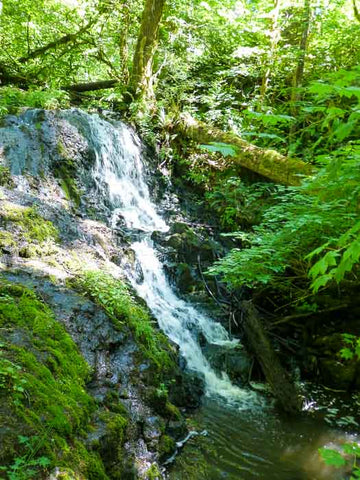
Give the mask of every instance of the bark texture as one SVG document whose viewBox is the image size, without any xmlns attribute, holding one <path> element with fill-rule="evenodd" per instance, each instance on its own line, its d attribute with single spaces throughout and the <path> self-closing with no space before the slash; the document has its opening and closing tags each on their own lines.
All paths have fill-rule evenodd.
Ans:
<svg viewBox="0 0 360 480">
<path fill-rule="evenodd" d="M 129 85 L 131 93 L 135 98 L 140 96 L 149 97 L 153 96 L 152 76 L 153 66 L 153 59 L 157 44 L 159 26 L 163 12 L 165 0 L 146 0 L 142 16 L 141 25 L 133 60 L 133 66 Z"/>
<path fill-rule="evenodd" d="M 177 128 L 181 135 L 187 136 L 199 143 L 217 142 L 221 142 L 232 145 L 236 148 L 236 155 L 230 160 L 235 164 L 255 172 L 271 180 L 276 183 L 291 186 L 299 185 L 304 177 L 311 175 L 314 171 L 312 166 L 300 160 L 293 158 L 288 158 L 273 150 L 263 149 L 248 143 L 232 133 L 228 133 L 224 132 L 219 129 L 198 121 L 187 115 L 181 115 Z"/>
<path fill-rule="evenodd" d="M 250 345 L 256 357 L 260 364 L 265 377 L 270 386 L 274 396 L 283 410 L 288 413 L 293 414 L 300 413 L 302 401 L 295 386 L 291 381 L 287 373 L 281 365 L 279 360 L 264 329 L 260 318 L 254 306 L 250 300 L 242 303 L 244 318 L 244 330 Z"/>
</svg>

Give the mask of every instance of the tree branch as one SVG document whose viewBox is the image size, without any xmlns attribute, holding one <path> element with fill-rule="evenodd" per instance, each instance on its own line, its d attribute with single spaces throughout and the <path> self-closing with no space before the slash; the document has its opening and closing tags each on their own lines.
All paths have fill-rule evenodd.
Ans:
<svg viewBox="0 0 360 480">
<path fill-rule="evenodd" d="M 27 55 L 18 59 L 18 62 L 22 63 L 26 63 L 30 60 L 40 56 L 45 53 L 49 50 L 70 42 L 76 39 L 80 35 L 90 28 L 96 23 L 98 17 L 95 17 L 87 23 L 84 27 L 80 28 L 77 32 L 72 34 L 68 34 L 53 41 L 42 47 L 40 47 L 34 50 Z"/>
</svg>

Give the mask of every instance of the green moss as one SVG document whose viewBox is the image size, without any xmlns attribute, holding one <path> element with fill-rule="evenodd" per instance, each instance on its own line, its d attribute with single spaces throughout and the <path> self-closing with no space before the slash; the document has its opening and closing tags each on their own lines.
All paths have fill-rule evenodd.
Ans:
<svg viewBox="0 0 360 480">
<path fill-rule="evenodd" d="M 9 223 L 14 224 L 19 228 L 24 238 L 30 242 L 35 241 L 40 243 L 49 240 L 58 241 L 59 235 L 57 228 L 49 221 L 42 218 L 38 212 L 35 206 L 29 207 L 25 207 L 13 204 L 8 202 L 4 202 L 0 210 L 0 218 L 6 227 Z"/>
<path fill-rule="evenodd" d="M 163 435 L 161 438 L 159 445 L 159 450 L 158 448 L 160 460 L 162 461 L 168 458 L 172 455 L 175 450 L 176 446 L 176 443 L 174 439 L 167 435 Z"/>
<path fill-rule="evenodd" d="M 0 164 L 0 186 L 11 188 L 15 187 L 14 186 L 14 182 L 13 182 L 10 170 L 8 167 L 2 166 Z"/>
<path fill-rule="evenodd" d="M 11 248 L 16 246 L 16 243 L 14 239 L 12 234 L 9 232 L 4 231 L 0 231 L 0 249 L 6 249 Z"/>
<path fill-rule="evenodd" d="M 163 477 L 162 476 L 156 464 L 152 464 L 150 468 L 147 470 L 146 474 L 146 478 L 149 480 L 159 480 Z"/>
<path fill-rule="evenodd" d="M 80 472 L 83 474 L 82 478 L 86 478 L 86 480 L 110 480 L 106 473 L 102 460 L 98 452 L 94 451 L 90 451 L 85 447 L 83 443 L 78 440 L 74 440 L 68 452 L 60 463 L 60 468 L 63 464 L 67 469 L 69 465 L 73 466 L 74 471 L 67 472 L 68 477 L 65 476 L 64 479 L 74 480 L 73 479 L 77 478 L 76 473 Z"/>
<path fill-rule="evenodd" d="M 136 341 L 147 358 L 151 360 L 158 370 L 165 371 L 174 366 L 169 354 L 170 348 L 167 338 L 153 326 L 153 322 L 147 309 L 143 306 L 139 304 L 131 294 L 125 283 L 101 271 L 86 271 L 75 280 L 76 286 L 93 299 L 104 308 L 116 327 L 121 330 L 125 323 L 130 327 L 134 335 Z"/>
<path fill-rule="evenodd" d="M 75 439 L 86 430 L 90 415 L 95 409 L 95 403 L 85 390 L 85 384 L 90 375 L 89 367 L 79 353 L 76 346 L 61 324 L 56 321 L 50 309 L 30 290 L 21 286 L 8 283 L 0 278 L 0 412 L 7 408 L 8 414 L 2 421 L 2 428 L 0 432 L 0 459 L 9 465 L 14 455 L 24 455 L 24 449 L 17 439 L 18 432 L 32 437 L 39 438 L 37 454 L 45 455 L 51 462 L 51 466 L 60 465 L 62 460 L 68 467 L 72 457 L 68 452 L 75 450 L 71 445 L 77 444 L 75 449 L 84 449 Z M 95 468 L 96 458 L 91 455 L 84 466 L 74 463 L 73 470 Z M 5 436 L 7 445 L 12 444 L 11 448 L 5 445 L 3 436 Z M 107 478 L 96 475 L 88 478 Z"/>
<path fill-rule="evenodd" d="M 175 405 L 168 401 L 167 401 L 165 405 L 165 409 L 164 416 L 171 419 L 176 420 L 180 420 L 181 418 L 181 414 L 179 410 Z"/>
<path fill-rule="evenodd" d="M 72 160 L 66 156 L 66 150 L 64 146 L 59 142 L 57 146 L 58 152 L 62 158 L 57 164 L 54 169 L 54 173 L 56 177 L 60 180 L 60 185 L 67 199 L 72 201 L 77 208 L 80 204 L 81 196 L 75 180 L 76 176 L 76 166 Z"/>
<path fill-rule="evenodd" d="M 79 191 L 79 190 L 74 179 L 74 172 L 69 172 L 66 166 L 56 167 L 55 174 L 60 181 L 60 185 L 64 193 L 67 200 L 72 200 L 74 204 L 77 208 L 80 204 L 81 197 Z"/>
<path fill-rule="evenodd" d="M 102 412 L 101 419 L 105 422 L 106 426 L 106 436 L 109 444 L 116 444 L 122 445 L 125 438 L 125 433 L 128 422 L 127 418 L 124 415 L 112 412 Z"/>
<path fill-rule="evenodd" d="M 114 390 L 110 390 L 106 395 L 105 399 L 104 400 L 104 405 L 112 412 L 118 413 L 124 415 L 122 416 L 126 417 L 128 413 L 128 411 L 126 408 L 122 403 L 119 396 L 119 392 Z"/>
<path fill-rule="evenodd" d="M 128 421 L 126 417 L 122 414 L 107 411 L 100 414 L 100 419 L 105 425 L 105 436 L 102 438 L 100 448 L 102 458 L 109 476 L 113 480 L 120 480 L 122 477 L 122 473 L 124 464 L 123 449 Z"/>
</svg>

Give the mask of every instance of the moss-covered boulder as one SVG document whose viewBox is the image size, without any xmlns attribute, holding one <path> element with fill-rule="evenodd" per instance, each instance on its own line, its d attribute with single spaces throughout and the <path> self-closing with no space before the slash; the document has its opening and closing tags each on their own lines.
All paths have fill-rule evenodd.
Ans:
<svg viewBox="0 0 360 480">
<path fill-rule="evenodd" d="M 74 463 L 76 452 L 88 427 L 89 419 L 96 406 L 94 400 L 87 392 L 85 386 L 90 374 L 90 369 L 80 354 L 75 344 L 63 327 L 55 319 L 50 309 L 29 289 L 0 280 L 0 411 L 1 417 L 0 440 L 0 463 L 3 469 L 8 475 L 15 472 L 20 476 L 15 478 L 32 478 L 36 475 L 40 477 L 42 471 L 61 465 L 69 467 L 81 474 L 87 471 L 88 463 L 85 459 L 82 464 Z M 94 460 L 93 456 L 90 452 L 87 456 L 91 464 Z"/>
</svg>

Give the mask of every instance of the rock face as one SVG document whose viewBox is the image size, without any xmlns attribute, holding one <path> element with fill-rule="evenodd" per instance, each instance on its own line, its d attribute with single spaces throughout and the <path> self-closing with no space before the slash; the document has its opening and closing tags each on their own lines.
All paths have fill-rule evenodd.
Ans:
<svg viewBox="0 0 360 480">
<path fill-rule="evenodd" d="M 177 366 L 177 349 L 159 333 L 152 320 L 146 337 L 140 335 L 128 315 L 150 316 L 131 290 L 125 288 L 124 270 L 134 267 L 134 256 L 123 232 L 108 228 L 109 211 L 105 194 L 100 196 L 90 171 L 96 158 L 89 137 L 83 134 L 87 127 L 80 112 L 46 112 L 32 109 L 17 117 L 6 117 L 0 130 L 0 269 L 0 301 L 13 302 L 7 292 L 10 284 L 24 289 L 20 295 L 33 295 L 51 311 L 55 321 L 64 326 L 91 371 L 84 387 L 92 405 L 88 418 L 80 420 L 65 412 L 69 426 L 67 432 L 57 428 L 51 408 L 35 421 L 30 423 L 31 410 L 38 400 L 19 390 L 10 418 L 7 410 L 8 394 L 13 395 L 13 380 L 9 380 L 4 366 L 16 358 L 20 376 L 32 375 L 36 379 L 43 357 L 39 350 L 37 329 L 28 339 L 19 325 L 6 324 L 5 314 L 0 312 L 0 325 L 8 325 L 0 331 L 0 348 L 5 351 L 0 357 L 0 445 L 5 445 L 4 436 L 12 432 L 13 447 L 0 447 L 0 461 L 9 469 L 16 457 L 26 454 L 26 448 L 16 443 L 17 435 L 26 434 L 30 438 L 39 436 L 42 429 L 48 432 L 39 453 L 50 457 L 49 464 L 40 461 L 34 467 L 38 475 L 53 470 L 51 478 L 60 478 L 66 471 L 70 478 L 104 479 L 161 478 L 159 459 L 164 460 L 172 454 L 174 442 L 169 436 L 179 439 L 186 431 L 182 417 L 175 404 L 183 408 L 198 406 L 202 388 L 195 389 Z M 108 276 L 123 294 L 124 303 L 132 313 L 120 312 L 112 307 L 112 290 L 102 291 L 101 282 L 94 282 L 88 290 L 81 289 L 81 280 L 88 271 L 95 271 Z M 179 235 L 187 253 L 191 244 L 191 255 L 197 255 L 196 238 L 176 227 L 171 236 Z M 17 348 L 23 348 L 27 341 L 37 360 L 31 367 L 23 362 Z M 56 369 L 56 351 L 50 354 L 55 382 L 61 385 L 65 380 Z M 149 353 L 148 342 L 155 344 L 156 356 Z M 50 331 L 41 333 L 50 345 L 52 336 Z M 53 431 L 57 439 L 52 454 L 50 446 Z M 188 284 L 186 268 L 178 275 Z M 21 416 L 21 407 L 29 413 L 29 417 Z M 160 365 L 157 358 L 165 359 L 166 365 Z M 68 451 L 79 452 L 71 457 Z"/>
</svg>

